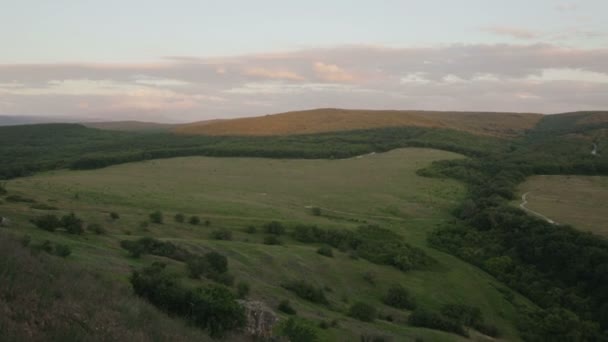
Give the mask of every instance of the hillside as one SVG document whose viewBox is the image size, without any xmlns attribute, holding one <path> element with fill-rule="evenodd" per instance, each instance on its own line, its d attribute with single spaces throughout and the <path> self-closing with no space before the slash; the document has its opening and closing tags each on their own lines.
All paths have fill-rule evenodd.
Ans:
<svg viewBox="0 0 608 342">
<path fill-rule="evenodd" d="M 455 112 L 372 110 L 320 109 L 297 111 L 258 117 L 242 118 L 211 123 L 207 122 L 185 125 L 175 128 L 173 132 L 185 134 L 226 135 L 245 135 L 260 136 L 302 134 L 388 127 L 410 126 L 432 128 L 446 128 L 458 130 L 480 135 L 502 136 L 500 137 L 516 136 L 534 127 L 543 116 L 538 114 L 518 113 Z"/>
<path fill-rule="evenodd" d="M 166 131 L 172 129 L 177 125 L 171 124 L 167 124 L 151 122 L 135 121 L 109 121 L 107 122 L 86 122 L 81 124 L 87 127 L 105 130 L 122 131 Z"/>
</svg>

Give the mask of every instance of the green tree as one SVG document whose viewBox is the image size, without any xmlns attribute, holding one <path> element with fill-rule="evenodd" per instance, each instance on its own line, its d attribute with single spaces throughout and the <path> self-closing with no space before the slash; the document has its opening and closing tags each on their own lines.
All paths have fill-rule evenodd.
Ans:
<svg viewBox="0 0 608 342">
<path fill-rule="evenodd" d="M 149 215 L 150 220 L 152 223 L 161 224 L 163 223 L 163 215 L 161 211 L 157 210 Z"/>
</svg>

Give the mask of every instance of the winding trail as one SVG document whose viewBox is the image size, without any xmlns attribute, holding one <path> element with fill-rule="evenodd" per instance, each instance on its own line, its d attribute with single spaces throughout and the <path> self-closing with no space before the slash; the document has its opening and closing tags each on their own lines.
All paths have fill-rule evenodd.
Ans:
<svg viewBox="0 0 608 342">
<path fill-rule="evenodd" d="M 527 198 L 527 196 L 531 191 L 524 193 L 521 198 L 522 202 L 519 206 L 523 210 L 547 221 L 548 223 L 556 225 L 558 223 L 541 214 L 533 210 L 526 207 L 524 206 L 528 203 Z"/>
</svg>

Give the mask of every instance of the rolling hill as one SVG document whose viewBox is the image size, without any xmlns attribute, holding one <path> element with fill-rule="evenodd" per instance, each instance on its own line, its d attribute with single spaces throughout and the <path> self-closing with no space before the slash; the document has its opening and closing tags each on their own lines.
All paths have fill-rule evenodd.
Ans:
<svg viewBox="0 0 608 342">
<path fill-rule="evenodd" d="M 276 135 L 305 134 L 386 127 L 410 126 L 432 128 L 446 128 L 458 130 L 480 135 L 487 135 L 505 137 L 516 136 L 534 127 L 542 118 L 541 114 L 519 113 L 459 112 L 413 111 L 379 110 L 361 110 L 331 109 L 327 108 L 283 113 L 258 117 L 252 117 L 214 122 L 193 123 L 176 127 L 173 132 L 183 134 L 229 135 L 271 136 Z"/>
</svg>

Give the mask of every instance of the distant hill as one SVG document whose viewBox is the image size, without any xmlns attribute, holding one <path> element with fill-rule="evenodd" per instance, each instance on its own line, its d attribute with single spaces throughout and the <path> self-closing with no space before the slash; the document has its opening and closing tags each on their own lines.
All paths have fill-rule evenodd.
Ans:
<svg viewBox="0 0 608 342">
<path fill-rule="evenodd" d="M 5 115 L 0 115 L 0 126 L 24 125 L 29 124 L 52 123 L 69 122 L 73 122 L 77 121 L 77 119 L 65 117 L 55 117 L 33 116 L 27 116 Z"/>
<path fill-rule="evenodd" d="M 87 127 L 105 130 L 120 131 L 167 131 L 177 126 L 176 124 L 167 124 L 151 122 L 131 121 L 111 121 L 107 122 L 86 122 L 81 124 Z"/>
<path fill-rule="evenodd" d="M 535 126 L 542 117 L 540 114 L 522 113 L 462 112 L 414 111 L 375 110 L 320 109 L 297 111 L 258 117 L 252 117 L 212 122 L 195 123 L 178 126 L 172 131 L 183 134 L 226 135 L 245 135 L 258 136 L 303 134 L 387 127 L 407 126 L 454 129 L 480 135 L 503 136 L 516 136 Z"/>
</svg>

